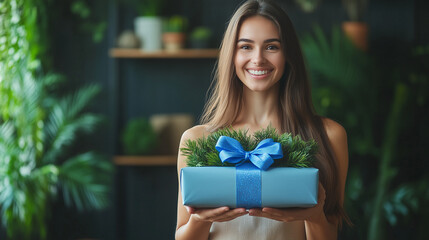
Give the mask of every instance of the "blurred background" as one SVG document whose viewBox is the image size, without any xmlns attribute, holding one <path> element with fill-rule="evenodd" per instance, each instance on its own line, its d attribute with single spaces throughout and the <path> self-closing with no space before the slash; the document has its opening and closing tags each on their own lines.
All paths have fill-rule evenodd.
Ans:
<svg viewBox="0 0 429 240">
<path fill-rule="evenodd" d="M 2 0 L 0 4 L 0 200 L 1 221 L 0 239 L 173 239 L 175 230 L 177 193 L 176 161 L 178 140 L 184 130 L 197 123 L 203 108 L 222 36 L 229 19 L 242 0 Z M 429 152 L 429 100 L 429 1 L 418 0 L 277 0 L 290 16 L 299 35 L 312 81 L 314 103 L 319 114 L 332 118 L 343 125 L 348 133 L 350 164 L 347 182 L 345 206 L 354 226 L 343 225 L 339 239 L 426 239 L 429 213 L 429 167 L 426 159 Z"/>
</svg>

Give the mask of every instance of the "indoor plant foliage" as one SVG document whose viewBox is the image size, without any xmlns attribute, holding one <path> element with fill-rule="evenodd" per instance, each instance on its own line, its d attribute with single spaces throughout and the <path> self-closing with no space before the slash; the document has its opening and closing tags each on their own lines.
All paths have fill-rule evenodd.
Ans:
<svg viewBox="0 0 429 240">
<path fill-rule="evenodd" d="M 210 28 L 202 26 L 198 26 L 191 32 L 190 37 L 191 46 L 194 48 L 201 48 L 199 49 L 208 48 L 209 46 L 210 40 L 213 34 L 212 30 Z"/>
<path fill-rule="evenodd" d="M 164 2 L 163 0 L 132 0 L 137 3 L 137 10 L 140 16 L 149 16 L 147 17 L 153 16 L 151 17 L 159 16 L 162 8 L 163 8 Z"/>
<path fill-rule="evenodd" d="M 9 239 L 44 239 L 48 236 L 46 222 L 50 215 L 50 205 L 60 193 L 67 206 L 74 206 L 79 210 L 104 208 L 107 203 L 107 196 L 112 166 L 105 158 L 93 152 L 79 153 L 71 148 L 79 136 L 84 133 L 91 133 L 100 122 L 102 117 L 89 113 L 85 113 L 85 109 L 99 91 L 98 86 L 89 86 L 67 95 L 57 95 L 62 78 L 55 74 L 45 74 L 49 61 L 46 49 L 49 45 L 47 41 L 47 17 L 45 13 L 47 2 L 40 0 L 7 0 L 0 3 L 0 9 L 2 16 L 0 23 L 0 36 L 2 43 L 0 47 L 0 198 L 1 223 L 6 231 Z"/>
<path fill-rule="evenodd" d="M 135 18 L 134 23 L 135 31 L 136 35 L 140 38 L 140 44 L 142 49 L 146 51 L 156 51 L 162 49 L 162 19 L 160 16 L 161 10 L 163 6 L 163 1 L 159 0 L 143 0 L 145 1 L 132 0 L 131 4 L 135 4 L 138 12 L 138 17 Z"/>
<path fill-rule="evenodd" d="M 166 18 L 165 26 L 165 30 L 163 34 L 163 38 L 164 46 L 167 50 L 178 50 L 184 48 L 186 37 L 185 31 L 187 27 L 188 23 L 187 18 L 183 16 L 179 15 L 174 15 L 167 19 Z"/>
<path fill-rule="evenodd" d="M 345 9 L 350 20 L 342 23 L 342 29 L 346 34 L 358 48 L 366 52 L 368 48 L 368 26 L 363 20 L 365 11 L 367 7 L 368 0 L 342 0 Z"/>
<path fill-rule="evenodd" d="M 396 228 L 413 225 L 409 232 L 416 235 L 416 229 L 424 229 L 425 223 L 414 224 L 417 215 L 424 213 L 427 217 L 427 211 L 421 211 L 427 204 L 429 198 L 427 187 L 428 178 L 426 172 L 421 176 L 415 174 L 412 183 L 407 176 L 405 181 L 400 175 L 407 175 L 407 169 L 401 169 L 401 165 L 408 164 L 408 158 L 415 162 L 419 156 L 427 156 L 409 147 L 419 141 L 419 136 L 411 128 L 415 121 L 425 122 L 425 118 L 419 115 L 414 116 L 413 109 L 421 109 L 426 113 L 428 94 L 426 90 L 429 85 L 427 74 L 429 63 L 429 48 L 416 48 L 413 56 L 403 55 L 399 64 L 392 64 L 384 58 L 378 59 L 356 48 L 346 36 L 342 34 L 339 28 L 334 28 L 330 37 L 325 35 L 320 28 L 316 28 L 314 34 L 304 36 L 301 41 L 314 85 L 313 97 L 316 108 L 323 115 L 337 120 L 346 127 L 349 137 L 350 169 L 347 182 L 345 204 L 353 222 L 360 230 L 346 231 L 345 239 L 363 238 L 368 239 L 388 239 L 389 233 L 387 223 Z M 420 138 L 426 138 L 427 128 L 420 127 Z M 368 169 L 373 169 L 371 175 L 367 175 Z M 386 95 L 390 96 L 385 99 L 381 97 Z M 420 237 L 410 237 L 416 240 Z M 404 142 L 411 142 L 407 146 Z M 374 161 L 378 165 L 374 168 Z M 360 236 L 355 236 L 358 231 Z M 410 218 L 414 220 L 406 222 Z"/>
<path fill-rule="evenodd" d="M 359 22 L 363 20 L 363 16 L 368 4 L 368 0 L 342 0 L 343 6 L 344 6 L 348 16 L 350 20 L 351 21 L 355 22 Z"/>
<path fill-rule="evenodd" d="M 180 149 L 184 156 L 187 156 L 187 165 L 190 167 L 213 166 L 234 166 L 233 164 L 227 163 L 222 163 L 219 157 L 219 153 L 215 147 L 218 140 L 222 135 L 236 139 L 242 146 L 245 151 L 250 151 L 256 148 L 259 142 L 270 137 L 274 142 L 278 142 L 281 144 L 284 157 L 281 159 L 274 160 L 273 167 L 293 167 L 297 168 L 313 166 L 315 159 L 315 154 L 317 151 L 317 143 L 313 140 L 305 141 L 298 135 L 293 137 L 290 133 L 278 134 L 275 129 L 269 126 L 265 129 L 255 132 L 253 136 L 249 136 L 248 131 L 238 130 L 233 130 L 229 128 L 221 129 L 205 137 L 194 140 L 188 140 L 185 147 Z"/>
<path fill-rule="evenodd" d="M 295 0 L 295 2 L 303 11 L 307 13 L 311 13 L 315 11 L 318 6 L 320 5 L 321 1 L 322 0 Z"/>
<path fill-rule="evenodd" d="M 54 76 L 49 76 L 36 80 L 29 74 L 18 74 L 13 83 L 14 95 L 18 105 L 10 107 L 10 117 L 6 120 L 2 117 L 0 128 L 0 202 L 3 224 L 7 230 L 8 235 L 13 239 L 46 238 L 46 220 L 49 216 L 49 204 L 62 192 L 66 205 L 74 206 L 79 210 L 104 208 L 107 203 L 108 183 L 112 168 L 111 164 L 102 157 L 92 152 L 72 155 L 67 152 L 80 133 L 87 133 L 92 132 L 100 121 L 100 117 L 90 113 L 82 113 L 85 108 L 99 90 L 97 86 L 89 86 L 67 96 L 59 98 L 54 97 L 46 90 L 48 85 L 52 86 L 58 78 Z"/>
<path fill-rule="evenodd" d="M 154 129 L 148 119 L 144 118 L 136 118 L 129 121 L 126 126 L 122 134 L 122 142 L 124 149 L 125 154 L 133 155 L 137 155 L 148 154 L 152 153 L 156 146 L 157 140 L 157 136 Z"/>
</svg>

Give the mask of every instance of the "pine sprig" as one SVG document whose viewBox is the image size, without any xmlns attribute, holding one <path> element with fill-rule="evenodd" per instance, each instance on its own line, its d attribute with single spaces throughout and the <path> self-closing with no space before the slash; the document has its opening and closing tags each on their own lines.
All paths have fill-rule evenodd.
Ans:
<svg viewBox="0 0 429 240">
<path fill-rule="evenodd" d="M 194 140 L 188 140 L 185 144 L 186 147 L 180 149 L 183 155 L 187 157 L 187 165 L 191 167 L 212 166 L 234 166 L 233 164 L 227 163 L 222 163 L 219 157 L 219 153 L 215 148 L 216 143 L 221 136 L 227 136 L 235 139 L 240 142 L 245 151 L 250 151 L 256 148 L 257 144 L 264 139 L 271 138 L 276 142 L 281 144 L 284 156 L 283 158 L 274 160 L 273 167 L 290 167 L 301 168 L 312 167 L 316 160 L 315 155 L 317 151 L 317 144 L 314 140 L 304 141 L 299 135 L 293 136 L 289 133 L 279 134 L 274 127 L 269 126 L 265 129 L 255 132 L 253 136 L 250 136 L 247 131 L 239 130 L 234 130 L 230 128 L 223 128 L 205 137 Z"/>
</svg>

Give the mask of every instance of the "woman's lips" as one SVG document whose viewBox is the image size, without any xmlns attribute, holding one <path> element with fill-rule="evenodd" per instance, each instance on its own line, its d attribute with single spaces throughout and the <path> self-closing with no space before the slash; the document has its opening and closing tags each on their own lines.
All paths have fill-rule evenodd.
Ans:
<svg viewBox="0 0 429 240">
<path fill-rule="evenodd" d="M 253 69 L 247 69 L 246 71 L 251 75 L 254 77 L 261 78 L 262 78 L 266 76 L 270 73 L 271 73 L 272 70 L 266 69 L 257 70 Z"/>
</svg>

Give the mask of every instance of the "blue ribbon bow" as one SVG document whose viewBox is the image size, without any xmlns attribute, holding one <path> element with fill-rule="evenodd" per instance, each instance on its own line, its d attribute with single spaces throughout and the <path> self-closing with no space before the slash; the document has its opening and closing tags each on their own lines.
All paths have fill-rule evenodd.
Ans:
<svg viewBox="0 0 429 240">
<path fill-rule="evenodd" d="M 219 156 L 222 162 L 227 162 L 236 164 L 236 202 L 237 207 L 244 207 L 248 209 L 262 206 L 262 197 L 261 195 L 262 189 L 261 170 L 266 170 L 271 166 L 274 161 L 273 159 L 278 159 L 283 157 L 281 146 L 281 144 L 270 139 L 266 139 L 260 142 L 254 150 L 250 151 L 245 151 L 239 142 L 231 137 L 221 136 L 216 145 L 216 149 L 220 152 Z"/>
<path fill-rule="evenodd" d="M 270 138 L 262 140 L 253 151 L 245 151 L 239 142 L 233 138 L 225 136 L 221 136 L 218 140 L 215 148 L 220 152 L 219 156 L 222 162 L 227 162 L 235 164 L 239 166 L 247 161 L 249 161 L 258 168 L 262 170 L 266 170 L 274 163 L 274 159 L 279 159 L 283 157 L 283 155 L 280 143 L 274 141 Z"/>
</svg>

